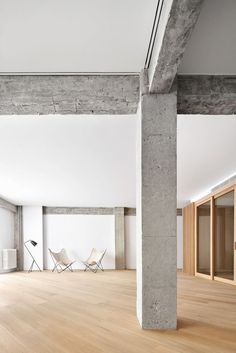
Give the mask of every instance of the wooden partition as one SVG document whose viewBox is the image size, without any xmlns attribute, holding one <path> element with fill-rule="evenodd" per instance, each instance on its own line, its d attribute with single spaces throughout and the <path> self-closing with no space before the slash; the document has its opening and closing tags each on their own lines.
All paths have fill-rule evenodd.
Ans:
<svg viewBox="0 0 236 353">
<path fill-rule="evenodd" d="M 191 275 L 195 275 L 206 279 L 215 280 L 236 285 L 236 182 L 216 190 L 202 199 L 190 204 L 183 209 L 183 272 Z"/>
<path fill-rule="evenodd" d="M 183 208 L 183 272 L 187 274 L 194 275 L 195 273 L 195 240 L 194 231 L 195 217 L 195 213 L 194 202 Z"/>
</svg>

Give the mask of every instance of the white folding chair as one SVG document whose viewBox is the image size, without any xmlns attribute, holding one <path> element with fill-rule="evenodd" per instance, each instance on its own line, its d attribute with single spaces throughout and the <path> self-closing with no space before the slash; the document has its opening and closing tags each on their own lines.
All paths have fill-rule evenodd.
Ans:
<svg viewBox="0 0 236 353">
<path fill-rule="evenodd" d="M 72 272 L 73 272 L 72 265 L 75 261 L 72 260 L 68 258 L 67 254 L 65 249 L 64 248 L 59 252 L 54 252 L 50 249 L 48 249 L 54 263 L 54 267 L 52 271 L 53 272 L 56 270 L 59 274 L 67 269 L 68 269 Z"/>
<path fill-rule="evenodd" d="M 89 270 L 95 273 L 100 269 L 103 271 L 104 271 L 104 269 L 102 265 L 102 261 L 106 252 L 106 248 L 104 251 L 99 252 L 94 248 L 93 248 L 89 257 L 86 261 L 80 261 L 84 264 L 85 268 L 84 271 L 85 271 Z"/>
</svg>

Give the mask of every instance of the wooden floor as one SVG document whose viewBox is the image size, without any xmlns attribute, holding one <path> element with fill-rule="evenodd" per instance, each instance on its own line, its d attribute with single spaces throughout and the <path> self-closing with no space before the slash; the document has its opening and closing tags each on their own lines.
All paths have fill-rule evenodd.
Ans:
<svg viewBox="0 0 236 353">
<path fill-rule="evenodd" d="M 219 353 L 236 352 L 236 287 L 230 285 L 188 276 L 178 275 L 178 331 L 142 331 L 135 316 L 135 271 L 109 271 L 96 274 L 80 272 L 59 274 L 47 272 L 39 273 L 15 273 L 0 275 L 0 353 L 7 353 L 138 353 Z"/>
</svg>

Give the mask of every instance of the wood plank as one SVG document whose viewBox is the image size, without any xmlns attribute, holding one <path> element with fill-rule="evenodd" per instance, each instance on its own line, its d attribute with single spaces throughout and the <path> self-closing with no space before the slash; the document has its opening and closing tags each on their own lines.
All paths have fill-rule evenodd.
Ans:
<svg viewBox="0 0 236 353">
<path fill-rule="evenodd" d="M 195 273 L 195 210 L 194 203 L 192 203 L 183 208 L 183 271 L 184 273 L 194 275 Z"/>
<path fill-rule="evenodd" d="M 200 13 L 203 0 L 193 0 L 189 1 L 183 0 L 175 0 L 171 1 L 162 1 L 162 6 L 156 36 L 151 62 L 149 66 L 150 93 L 166 93 L 170 92 L 173 83 L 187 44 L 191 35 Z"/>
<path fill-rule="evenodd" d="M 42 115 L 53 114 L 131 114 L 136 114 L 139 97 L 139 75 L 0 75 L 0 115 L 25 114 L 38 114 Z"/>
<path fill-rule="evenodd" d="M 234 191 L 234 283 L 236 286 L 236 186 L 235 184 Z"/>
<path fill-rule="evenodd" d="M 67 272 L 59 275 L 55 273 L 46 271 L 30 273 L 17 272 L 1 276 L 0 287 L 0 351 L 4 353 L 72 353 L 116 353 L 120 352 L 135 353 L 191 353 L 232 353 L 236 351 L 236 304 L 235 287 L 222 283 L 202 279 L 178 273 L 178 331 L 163 331 L 141 330 L 136 317 L 136 276 L 135 271 L 107 271 L 95 274 L 81 271 L 71 273 Z"/>
</svg>

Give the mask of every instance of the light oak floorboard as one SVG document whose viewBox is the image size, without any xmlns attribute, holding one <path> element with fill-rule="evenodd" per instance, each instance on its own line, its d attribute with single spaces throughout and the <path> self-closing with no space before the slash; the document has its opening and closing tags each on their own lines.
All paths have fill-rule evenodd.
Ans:
<svg viewBox="0 0 236 353">
<path fill-rule="evenodd" d="M 80 271 L 72 273 L 68 272 L 60 274 L 43 271 L 29 274 L 22 272 L 0 275 L 0 353 L 7 353 L 174 353 L 236 353 L 236 286 L 206 280 L 178 273 L 178 331 L 155 331 L 141 330 L 136 317 L 136 283 L 134 271 L 110 271 L 100 272 L 96 274 Z"/>
</svg>

